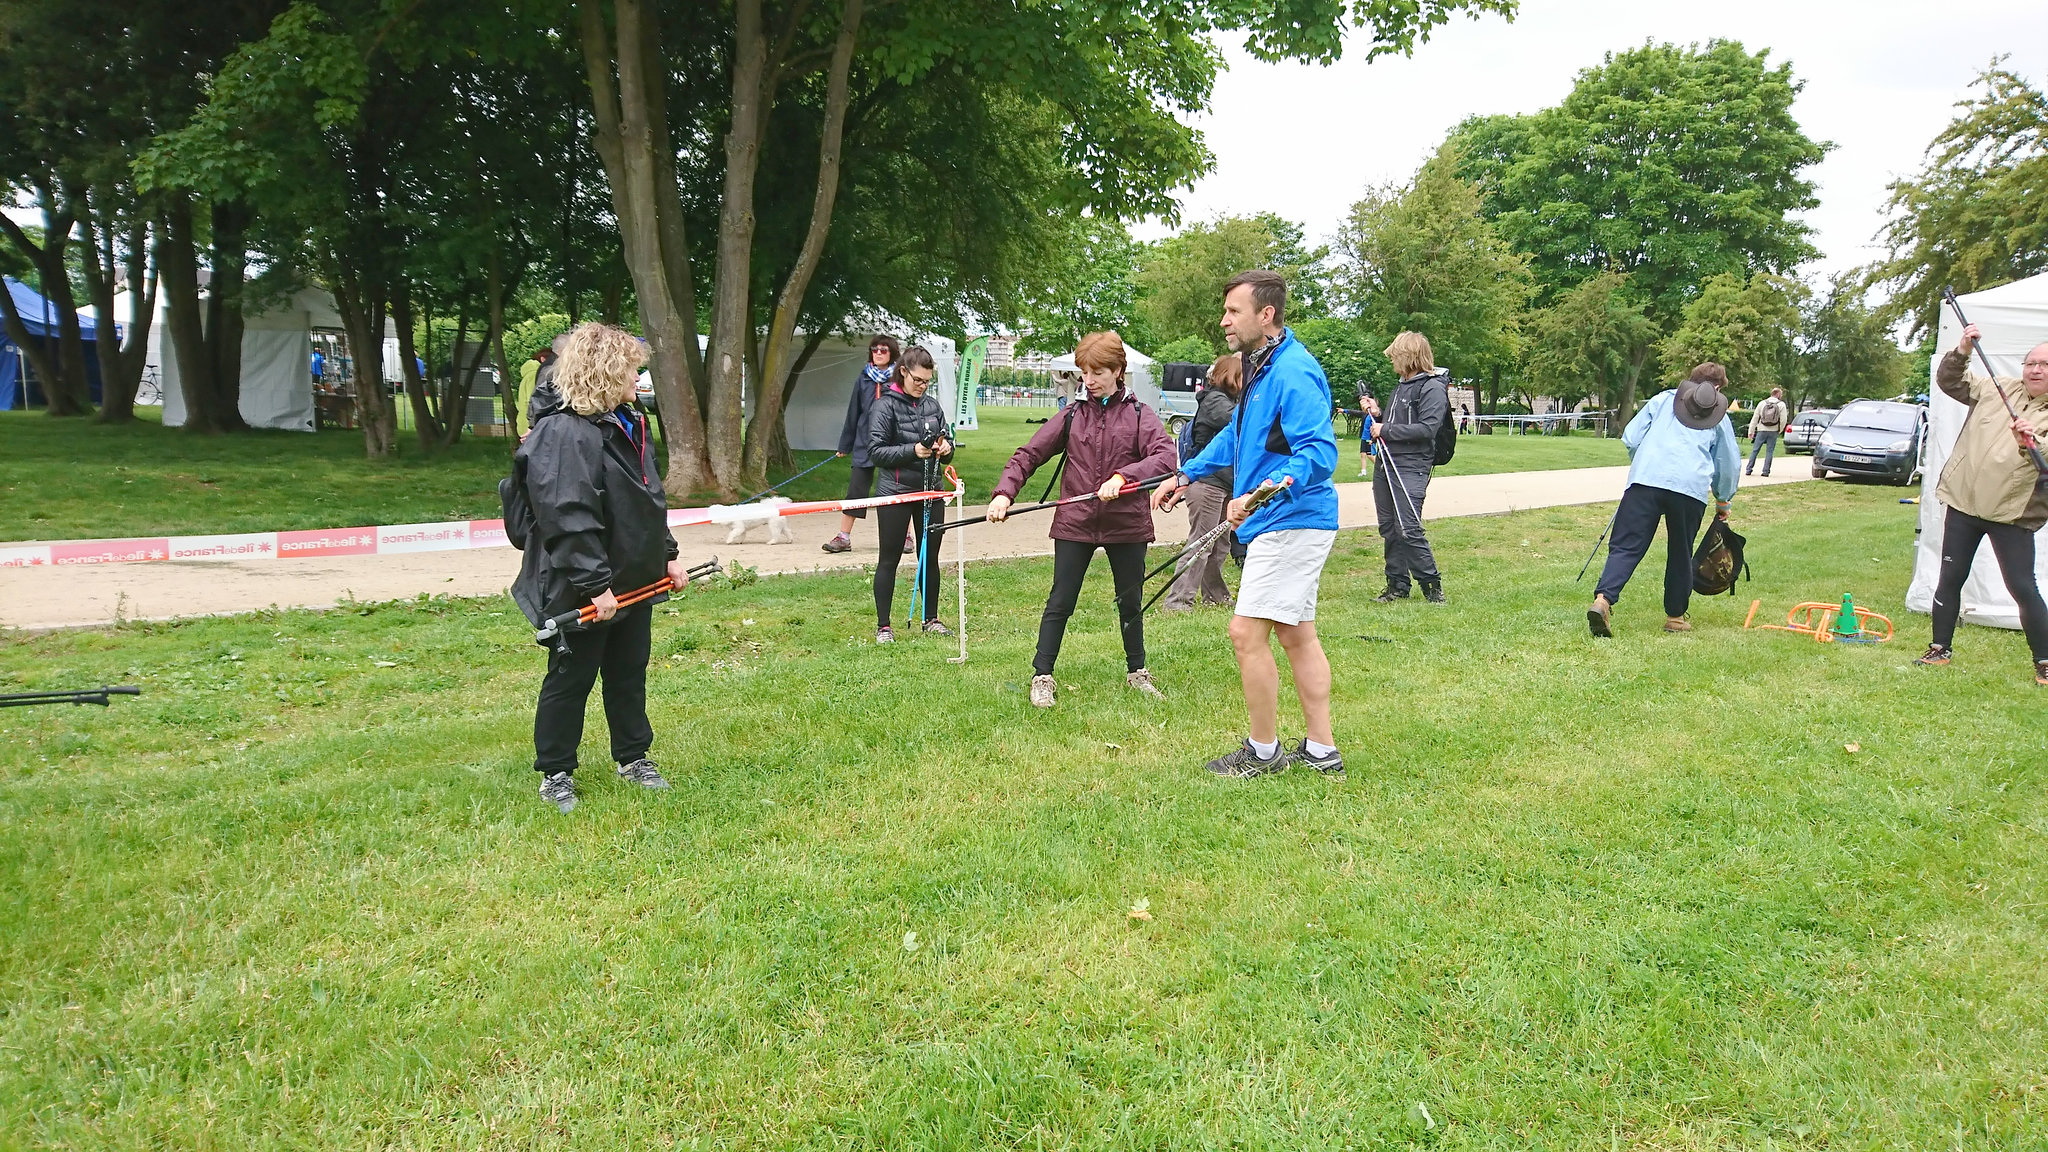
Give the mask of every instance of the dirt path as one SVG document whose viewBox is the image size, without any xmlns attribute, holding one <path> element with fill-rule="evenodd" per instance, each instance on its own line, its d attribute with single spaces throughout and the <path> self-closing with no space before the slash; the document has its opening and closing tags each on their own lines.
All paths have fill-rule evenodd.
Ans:
<svg viewBox="0 0 2048 1152">
<path fill-rule="evenodd" d="M 502 594 L 518 570 L 520 552 L 503 547 L 423 554 L 252 561 L 165 562 L 0 570 L 0 628 L 43 629 L 100 625 L 120 619 L 159 619 L 256 611 L 267 607 L 326 608 L 348 600 L 379 601 L 433 594 L 472 597 Z M 1438 478 L 1431 484 L 1423 517 L 1431 519 L 1616 500 L 1626 483 L 1626 466 Z M 836 514 L 790 517 L 794 544 L 773 546 L 757 542 L 727 545 L 724 527 L 677 528 L 683 558 L 693 563 L 712 556 L 756 567 L 763 575 L 854 567 L 875 562 L 872 518 L 856 527 L 854 551 L 834 556 L 821 553 L 820 546 L 836 529 Z M 976 526 L 965 531 L 969 559 L 978 560 L 1050 554 L 1046 515 L 1033 513 L 1001 525 Z M 1348 529 L 1376 524 L 1370 486 L 1340 474 L 1340 523 Z M 1186 537 L 1184 513 L 1157 516 L 1160 541 L 1180 541 Z M 1789 469 L 1774 477 L 1745 477 L 1745 487 L 1808 480 L 1804 469 Z M 948 539 L 943 559 L 953 561 L 955 544 Z"/>
</svg>

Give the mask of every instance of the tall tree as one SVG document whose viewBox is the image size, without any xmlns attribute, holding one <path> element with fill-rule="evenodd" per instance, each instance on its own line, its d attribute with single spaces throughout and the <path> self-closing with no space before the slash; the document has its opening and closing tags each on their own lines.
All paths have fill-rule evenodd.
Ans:
<svg viewBox="0 0 2048 1152">
<path fill-rule="evenodd" d="M 1729 391 L 1738 395 L 1759 396 L 1773 388 L 1794 383 L 1797 370 L 1796 343 L 1801 323 L 1799 307 L 1807 292 L 1801 283 L 1761 272 L 1748 278 L 1725 272 L 1706 281 L 1697 297 L 1686 306 L 1680 325 L 1659 346 L 1666 379 L 1675 385 L 1697 363 L 1712 361 L 1722 364 L 1727 371 Z"/>
<path fill-rule="evenodd" d="M 1296 316 L 1298 299 L 1303 317 L 1322 312 L 1325 250 L 1304 247 L 1301 227 L 1269 213 L 1251 217 L 1224 217 L 1210 223 L 1198 223 L 1149 246 L 1139 254 L 1135 278 L 1138 294 L 1137 309 L 1154 341 L 1196 337 L 1206 340 L 1216 355 L 1226 348 L 1219 327 L 1221 291 L 1231 277 L 1246 269 L 1266 268 L 1280 273 L 1289 283 L 1288 321 Z"/>
<path fill-rule="evenodd" d="M 2048 93 L 1994 62 L 1973 84 L 1980 92 L 1956 104 L 1960 112 L 1930 144 L 1921 172 L 1891 185 L 1888 222 L 1882 234 L 1891 252 L 1870 271 L 1869 282 L 1889 287 L 1888 318 L 1910 317 L 1913 336 L 1931 334 L 1938 326 L 1940 288 L 1951 285 L 1961 292 L 1975 291 L 2048 270 Z"/>
<path fill-rule="evenodd" d="M 1885 311 L 1868 305 L 1866 289 L 1855 273 L 1838 274 L 1825 294 L 1814 296 L 1802 311 L 1798 370 L 1789 390 L 1797 408 L 1804 405 L 1837 406 L 1854 398 L 1895 396 L 1908 384 L 1908 366 L 1913 357 L 1899 348 L 1892 335 L 1893 323 Z M 1917 384 L 1924 388 L 1928 378 L 1921 376 Z"/>
<path fill-rule="evenodd" d="M 1531 387 L 1571 405 L 1590 395 L 1618 416 L 1608 433 L 1617 437 L 1636 408 L 1638 384 L 1652 356 L 1659 331 L 1646 314 L 1644 301 L 1633 292 L 1626 274 L 1606 270 L 1557 295 L 1549 306 L 1532 312 L 1528 325 L 1525 367 Z"/>
</svg>

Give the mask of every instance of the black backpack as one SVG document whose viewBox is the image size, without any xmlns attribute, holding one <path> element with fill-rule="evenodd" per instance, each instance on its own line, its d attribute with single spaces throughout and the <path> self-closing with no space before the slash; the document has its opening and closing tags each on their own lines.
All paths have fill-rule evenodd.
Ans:
<svg viewBox="0 0 2048 1152">
<path fill-rule="evenodd" d="M 1432 461 L 1433 466 L 1443 466 L 1453 459 L 1458 443 L 1458 436 L 1456 416 L 1450 409 L 1448 392 L 1449 388 L 1448 374 L 1441 374 L 1439 379 L 1446 391 L 1446 412 L 1444 420 L 1435 434 Z"/>
<path fill-rule="evenodd" d="M 1725 520 L 1715 519 L 1710 525 L 1695 552 L 1693 563 L 1693 586 L 1695 593 L 1708 596 L 1724 594 L 1733 595 L 1737 574 L 1749 579 L 1748 566 L 1744 557 L 1746 538 L 1734 532 Z"/>
</svg>

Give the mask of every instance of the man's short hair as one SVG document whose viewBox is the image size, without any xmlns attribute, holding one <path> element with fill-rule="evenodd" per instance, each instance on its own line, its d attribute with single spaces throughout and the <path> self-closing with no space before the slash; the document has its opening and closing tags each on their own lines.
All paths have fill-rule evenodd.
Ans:
<svg viewBox="0 0 2048 1152">
<path fill-rule="evenodd" d="M 1689 375 L 1689 380 L 1697 382 L 1711 382 L 1716 388 L 1725 390 L 1727 380 L 1725 367 L 1715 362 L 1703 362 L 1695 367 Z"/>
<path fill-rule="evenodd" d="M 1784 394 L 1784 389 L 1781 387 L 1774 387 L 1771 391 L 1771 395 L 1774 397 L 1782 398 Z"/>
<path fill-rule="evenodd" d="M 1251 286 L 1255 312 L 1270 306 L 1274 311 L 1273 323 L 1277 326 L 1284 324 L 1284 312 L 1287 292 L 1284 278 L 1274 271 L 1260 269 L 1243 271 L 1232 278 L 1225 286 L 1223 294 L 1226 297 L 1239 286 Z"/>
</svg>

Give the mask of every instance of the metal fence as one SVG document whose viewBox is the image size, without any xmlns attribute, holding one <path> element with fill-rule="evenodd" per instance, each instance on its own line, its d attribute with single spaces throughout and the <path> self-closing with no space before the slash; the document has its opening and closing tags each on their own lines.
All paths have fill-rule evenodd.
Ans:
<svg viewBox="0 0 2048 1152">
<path fill-rule="evenodd" d="M 1057 407 L 1056 394 L 1052 388 L 1031 388 L 982 386 L 977 389 L 977 405 L 989 407 Z"/>
</svg>

